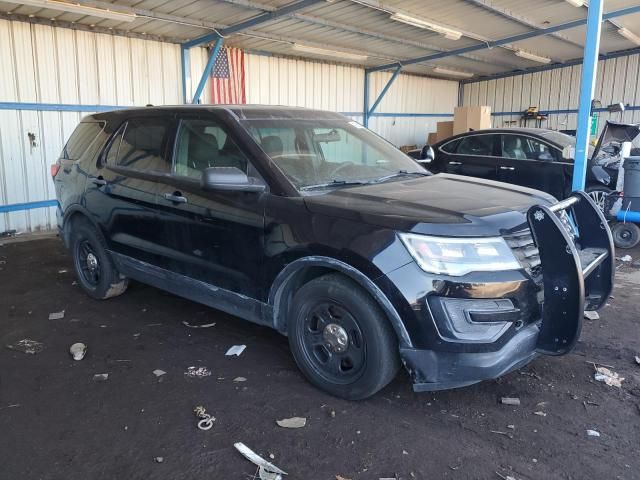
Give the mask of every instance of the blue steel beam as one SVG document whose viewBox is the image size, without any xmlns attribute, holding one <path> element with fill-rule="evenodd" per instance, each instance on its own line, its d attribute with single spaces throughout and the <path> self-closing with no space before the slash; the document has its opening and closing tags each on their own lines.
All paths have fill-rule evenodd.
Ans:
<svg viewBox="0 0 640 480">
<path fill-rule="evenodd" d="M 187 86 L 188 78 L 190 78 L 190 58 L 189 49 L 181 45 L 181 71 L 182 91 L 182 95 L 183 103 L 188 103 L 187 90 Z"/>
<path fill-rule="evenodd" d="M 587 28 L 580 90 L 578 118 L 576 137 L 576 146 L 572 184 L 572 190 L 584 190 L 586 175 L 588 147 L 590 132 L 592 100 L 595 88 L 601 29 L 603 14 L 603 0 L 589 0 Z"/>
<path fill-rule="evenodd" d="M 394 82 L 399 74 L 402 68 L 401 66 L 398 66 L 391 77 L 386 84 L 372 106 L 371 107 L 368 112 L 368 116 L 372 115 L 388 91 L 391 86 Z"/>
<path fill-rule="evenodd" d="M 238 23 L 192 40 L 182 44 L 184 47 L 189 48 L 215 40 L 220 36 L 225 37 L 230 35 L 266 22 L 272 21 L 312 5 L 327 0 L 299 0 L 273 11 L 265 12 L 247 20 Z"/>
<path fill-rule="evenodd" d="M 195 92 L 191 103 L 194 104 L 198 103 L 203 90 L 210 75 L 216 60 L 221 48 L 224 41 L 223 37 L 218 37 L 213 49 L 211 51 L 207 63 L 203 72 L 200 80 Z"/>
<path fill-rule="evenodd" d="M 498 40 L 474 45 L 446 52 L 441 52 L 411 59 L 401 61 L 403 66 L 432 61 L 448 57 L 460 55 L 476 51 L 493 48 L 499 46 L 550 34 L 561 31 L 582 26 L 587 23 L 587 19 L 581 19 L 542 29 L 515 35 Z M 613 18 L 640 13 L 640 5 L 609 12 L 601 16 L 603 20 L 607 20 Z M 369 72 L 381 71 L 395 68 L 401 63 L 396 62 L 368 68 Z"/>
</svg>

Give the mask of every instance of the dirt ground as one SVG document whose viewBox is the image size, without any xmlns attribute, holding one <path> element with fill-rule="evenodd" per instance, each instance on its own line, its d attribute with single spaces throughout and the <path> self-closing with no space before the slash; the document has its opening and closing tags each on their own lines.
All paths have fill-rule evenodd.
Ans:
<svg viewBox="0 0 640 480">
<path fill-rule="evenodd" d="M 614 297 L 600 313 L 600 320 L 585 321 L 581 342 L 569 356 L 539 358 L 522 370 L 472 387 L 433 394 L 414 394 L 404 372 L 388 387 L 367 402 L 345 402 L 324 394 L 308 384 L 295 367 L 286 339 L 272 331 L 140 284 L 133 284 L 125 295 L 105 302 L 93 301 L 76 286 L 70 260 L 58 238 L 0 245 L 0 479 L 208 479 L 251 479 L 257 470 L 232 447 L 241 441 L 289 473 L 289 479 L 334 480 L 337 474 L 349 479 L 507 479 L 640 479 L 640 369 L 633 357 L 640 354 L 640 269 L 624 263 L 619 269 Z M 594 368 L 589 361 L 608 365 L 625 378 L 620 389 L 593 380 Z M 198 431 L 192 409 L 201 404 L 217 419 L 212 431 Z M 5 348 L 26 337 L 43 343 L 44 349 L 33 356 Z M 307 426 L 296 430 L 281 428 L 274 421 L 294 416 L 307 417 Z M 87 357 L 76 363 L 67 352 L 75 341 L 88 344 Z M 192 379 L 183 374 L 189 366 L 208 366 L 212 376 Z M 225 357 L 226 350 L 234 344 L 248 345 L 241 357 Z M 502 396 L 520 397 L 521 406 L 509 406 L 498 403 Z M 212 328 L 192 329 L 182 325 L 183 320 L 197 324 L 216 323 Z M 49 313 L 64 310 L 64 319 L 48 320 Z M 108 372 L 108 380 L 95 383 L 93 375 Z M 158 379 L 152 372 L 158 368 L 168 372 Z M 600 432 L 600 437 L 587 436 L 588 428 Z M 640 250 L 628 252 L 640 260 Z M 233 382 L 240 375 L 246 382 Z"/>
</svg>

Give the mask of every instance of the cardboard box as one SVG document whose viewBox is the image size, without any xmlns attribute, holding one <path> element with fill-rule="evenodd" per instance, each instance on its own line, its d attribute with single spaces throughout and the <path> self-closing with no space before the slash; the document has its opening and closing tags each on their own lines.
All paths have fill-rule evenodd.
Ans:
<svg viewBox="0 0 640 480">
<path fill-rule="evenodd" d="M 456 107 L 454 111 L 454 119 L 453 134 L 465 133 L 471 130 L 478 130 L 491 128 L 491 106 L 469 106 L 467 107 Z"/>
<path fill-rule="evenodd" d="M 417 145 L 413 144 L 415 145 L 406 145 L 400 146 L 400 151 L 403 151 L 401 152 L 406 153 L 412 150 L 414 150 L 418 148 Z"/>
<path fill-rule="evenodd" d="M 438 142 L 452 136 L 454 133 L 454 122 L 450 121 L 444 122 L 437 122 L 437 129 L 436 136 Z"/>
<path fill-rule="evenodd" d="M 427 143 L 428 145 L 432 145 L 436 143 L 437 143 L 438 139 L 437 136 L 437 132 L 432 132 L 428 134 Z"/>
</svg>

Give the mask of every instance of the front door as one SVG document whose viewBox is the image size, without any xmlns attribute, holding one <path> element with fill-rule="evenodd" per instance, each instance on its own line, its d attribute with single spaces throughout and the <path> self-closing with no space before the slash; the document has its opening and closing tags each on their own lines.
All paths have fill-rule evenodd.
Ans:
<svg viewBox="0 0 640 480">
<path fill-rule="evenodd" d="M 525 135 L 505 133 L 501 135 L 500 146 L 501 155 L 498 162 L 497 174 L 499 181 L 523 186 L 543 191 L 552 195 L 558 199 L 566 197 L 565 187 L 567 183 L 566 172 L 566 166 L 558 149 L 536 138 Z"/>
<path fill-rule="evenodd" d="M 157 241 L 159 224 L 155 209 L 157 184 L 155 178 L 170 172 L 170 165 L 168 157 L 172 119 L 151 117 L 147 118 L 132 118 L 120 126 L 109 142 L 99 162 L 97 171 L 88 180 L 85 198 L 88 210 L 97 217 L 97 224 L 105 226 L 104 232 L 107 237 L 109 248 L 118 253 L 153 264 L 158 265 L 160 260 Z"/>
<path fill-rule="evenodd" d="M 170 270 L 227 290 L 254 298 L 261 298 L 259 275 L 262 262 L 264 222 L 263 193 L 231 191 L 204 191 L 200 184 L 202 171 L 209 167 L 235 167 L 252 176 L 257 176 L 248 158 L 229 134 L 229 130 L 214 113 L 200 116 L 194 115 L 180 117 L 174 146 L 172 172 L 158 185 L 157 204 L 162 226 L 161 238 L 165 267 Z"/>
<path fill-rule="evenodd" d="M 496 136 L 493 134 L 473 134 L 461 138 L 455 148 L 455 152 L 449 153 L 443 167 L 445 172 L 464 175 L 492 180 L 496 180 L 496 167 L 495 140 Z"/>
</svg>

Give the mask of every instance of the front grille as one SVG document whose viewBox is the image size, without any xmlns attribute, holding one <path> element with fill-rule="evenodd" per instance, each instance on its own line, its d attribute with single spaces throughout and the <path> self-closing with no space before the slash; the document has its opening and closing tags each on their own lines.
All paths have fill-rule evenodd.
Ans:
<svg viewBox="0 0 640 480">
<path fill-rule="evenodd" d="M 533 241 L 531 230 L 529 228 L 503 237 L 524 269 L 536 280 L 541 280 L 542 269 L 539 252 Z"/>
</svg>

